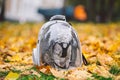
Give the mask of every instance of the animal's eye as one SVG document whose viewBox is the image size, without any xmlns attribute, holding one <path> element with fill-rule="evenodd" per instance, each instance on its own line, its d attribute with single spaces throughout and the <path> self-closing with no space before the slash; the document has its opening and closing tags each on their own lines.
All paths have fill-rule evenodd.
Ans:
<svg viewBox="0 0 120 80">
<path fill-rule="evenodd" d="M 54 47 L 54 53 L 58 55 L 61 55 L 62 53 L 62 47 L 58 44 L 57 43 Z"/>
</svg>

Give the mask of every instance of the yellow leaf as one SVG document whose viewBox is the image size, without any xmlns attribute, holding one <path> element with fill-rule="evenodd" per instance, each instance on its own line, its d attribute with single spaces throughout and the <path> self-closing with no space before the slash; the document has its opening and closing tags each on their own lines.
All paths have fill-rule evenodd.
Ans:
<svg viewBox="0 0 120 80">
<path fill-rule="evenodd" d="M 9 73 L 5 78 L 5 80 L 16 80 L 20 75 L 17 73 L 9 72 Z"/>
<path fill-rule="evenodd" d="M 18 62 L 22 61 L 22 59 L 19 54 L 15 54 L 14 57 L 13 55 L 11 61 L 20 61 Z"/>
</svg>

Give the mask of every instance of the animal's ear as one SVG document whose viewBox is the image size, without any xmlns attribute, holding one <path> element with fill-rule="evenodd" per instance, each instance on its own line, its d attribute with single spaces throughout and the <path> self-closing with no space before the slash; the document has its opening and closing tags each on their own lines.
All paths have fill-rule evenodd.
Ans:
<svg viewBox="0 0 120 80">
<path fill-rule="evenodd" d="M 72 52 L 71 47 L 72 49 L 71 45 L 70 45 L 67 50 L 67 55 L 70 56 L 71 56 L 71 50 Z"/>
</svg>

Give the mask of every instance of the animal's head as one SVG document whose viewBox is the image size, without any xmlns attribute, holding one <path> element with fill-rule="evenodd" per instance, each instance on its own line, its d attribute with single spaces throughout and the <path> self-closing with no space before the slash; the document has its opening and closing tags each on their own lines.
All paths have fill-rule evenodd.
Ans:
<svg viewBox="0 0 120 80">
<path fill-rule="evenodd" d="M 53 60 L 56 67 L 65 68 L 65 69 L 69 67 L 71 56 L 71 48 L 72 48 L 70 44 L 71 43 L 55 43 L 55 45 L 53 47 Z"/>
</svg>

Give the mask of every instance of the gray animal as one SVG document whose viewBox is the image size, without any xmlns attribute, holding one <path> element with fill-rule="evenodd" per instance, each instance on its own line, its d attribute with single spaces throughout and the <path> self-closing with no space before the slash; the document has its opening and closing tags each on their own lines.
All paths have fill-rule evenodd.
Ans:
<svg viewBox="0 0 120 80">
<path fill-rule="evenodd" d="M 50 21 L 49 21 L 43 25 L 40 31 L 38 38 L 37 47 L 33 49 L 33 60 L 34 64 L 38 66 L 43 65 L 49 65 L 55 68 L 62 69 L 69 69 L 71 67 L 77 67 L 81 66 L 83 62 L 86 64 L 87 64 L 87 62 L 81 51 L 81 47 L 79 42 L 78 37 L 75 31 L 72 27 L 67 21 L 66 23 L 66 19 L 65 16 L 61 15 L 56 15 L 52 17 L 51 17 Z"/>
</svg>

